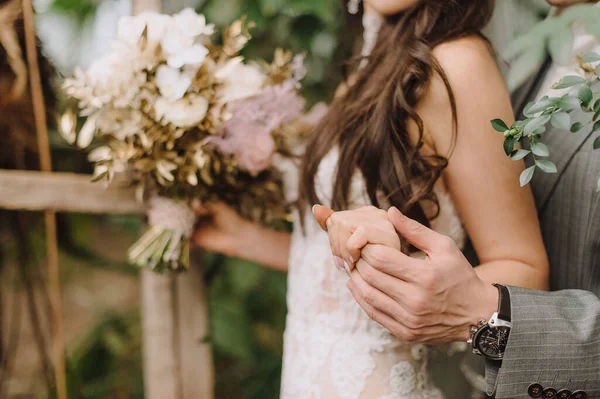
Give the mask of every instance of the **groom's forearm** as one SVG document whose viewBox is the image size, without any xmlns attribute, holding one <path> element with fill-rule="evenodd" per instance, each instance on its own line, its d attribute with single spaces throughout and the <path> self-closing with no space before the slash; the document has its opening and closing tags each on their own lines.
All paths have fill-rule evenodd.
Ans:
<svg viewBox="0 0 600 399">
<path fill-rule="evenodd" d="M 566 290 L 554 292 L 545 292 L 509 287 L 512 312 L 512 328 L 502 363 L 488 361 L 486 371 L 488 394 L 495 394 L 497 399 L 520 398 L 528 397 L 528 387 L 534 383 L 539 383 L 545 388 L 552 386 L 558 390 L 567 387 L 572 391 L 579 389 L 585 390 L 588 398 L 600 398 L 600 299 L 591 292 L 578 290 Z"/>
</svg>

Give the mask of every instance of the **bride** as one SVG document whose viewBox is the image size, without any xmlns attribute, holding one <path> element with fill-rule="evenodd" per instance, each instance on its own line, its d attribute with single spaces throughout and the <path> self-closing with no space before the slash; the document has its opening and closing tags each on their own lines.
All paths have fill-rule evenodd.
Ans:
<svg viewBox="0 0 600 399">
<path fill-rule="evenodd" d="M 198 225 L 193 241 L 205 248 L 254 261 L 288 273 L 288 311 L 284 341 L 284 358 L 281 397 L 287 399 L 403 399 L 444 397 L 428 378 L 426 346 L 403 343 L 371 319 L 360 308 L 346 287 L 348 277 L 339 261 L 335 268 L 327 236 L 312 217 L 311 205 L 320 203 L 341 211 L 373 204 L 381 209 L 393 205 L 407 215 L 450 237 L 462 248 L 467 231 L 482 264 L 476 271 L 487 281 L 544 289 L 547 284 L 547 263 L 531 192 L 516 183 L 524 165 L 508 160 L 502 150 L 502 135 L 493 132 L 489 120 L 498 117 L 510 122 L 512 114 L 509 98 L 488 44 L 479 31 L 487 24 L 494 7 L 493 0 L 365 0 L 364 9 L 372 18 L 365 18 L 365 54 L 371 53 L 329 109 L 307 145 L 296 183 L 297 204 L 292 235 L 245 222 L 223 203 L 197 210 L 198 214 L 212 214 L 211 223 Z M 358 0 L 350 0 L 350 8 L 358 8 Z M 382 228 L 394 231 L 393 225 L 383 223 Z M 391 244 L 400 248 L 400 240 Z"/>
</svg>

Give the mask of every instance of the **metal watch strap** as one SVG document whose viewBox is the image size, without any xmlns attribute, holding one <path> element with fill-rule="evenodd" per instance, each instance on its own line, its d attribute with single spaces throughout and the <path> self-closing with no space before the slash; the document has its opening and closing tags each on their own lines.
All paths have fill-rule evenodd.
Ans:
<svg viewBox="0 0 600 399">
<path fill-rule="evenodd" d="M 498 313 L 498 317 L 503 320 L 511 322 L 511 311 L 510 294 L 508 289 L 506 286 L 498 284 L 493 284 L 499 291 Z"/>
</svg>

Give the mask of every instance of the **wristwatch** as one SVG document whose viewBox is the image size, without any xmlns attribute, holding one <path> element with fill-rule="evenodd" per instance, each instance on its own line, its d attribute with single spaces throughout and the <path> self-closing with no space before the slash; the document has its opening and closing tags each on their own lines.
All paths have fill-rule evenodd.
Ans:
<svg viewBox="0 0 600 399">
<path fill-rule="evenodd" d="M 507 287 L 497 284 L 493 284 L 499 291 L 499 298 L 498 311 L 494 313 L 489 321 L 482 319 L 477 326 L 471 326 L 471 337 L 467 342 L 472 345 L 473 353 L 484 357 L 491 360 L 502 360 L 506 347 L 511 328 L 511 315 L 510 296 Z"/>
</svg>

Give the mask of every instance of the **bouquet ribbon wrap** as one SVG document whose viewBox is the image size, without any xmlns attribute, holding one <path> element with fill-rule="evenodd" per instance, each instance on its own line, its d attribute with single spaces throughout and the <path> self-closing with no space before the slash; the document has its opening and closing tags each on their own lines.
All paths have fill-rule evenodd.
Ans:
<svg viewBox="0 0 600 399">
<path fill-rule="evenodd" d="M 128 253 L 129 261 L 139 267 L 149 268 L 158 273 L 167 270 L 174 271 L 186 271 L 189 267 L 189 242 L 195 223 L 195 215 L 188 202 L 181 200 L 174 200 L 154 195 L 149 201 L 148 218 L 150 228 L 130 249 Z"/>
</svg>

